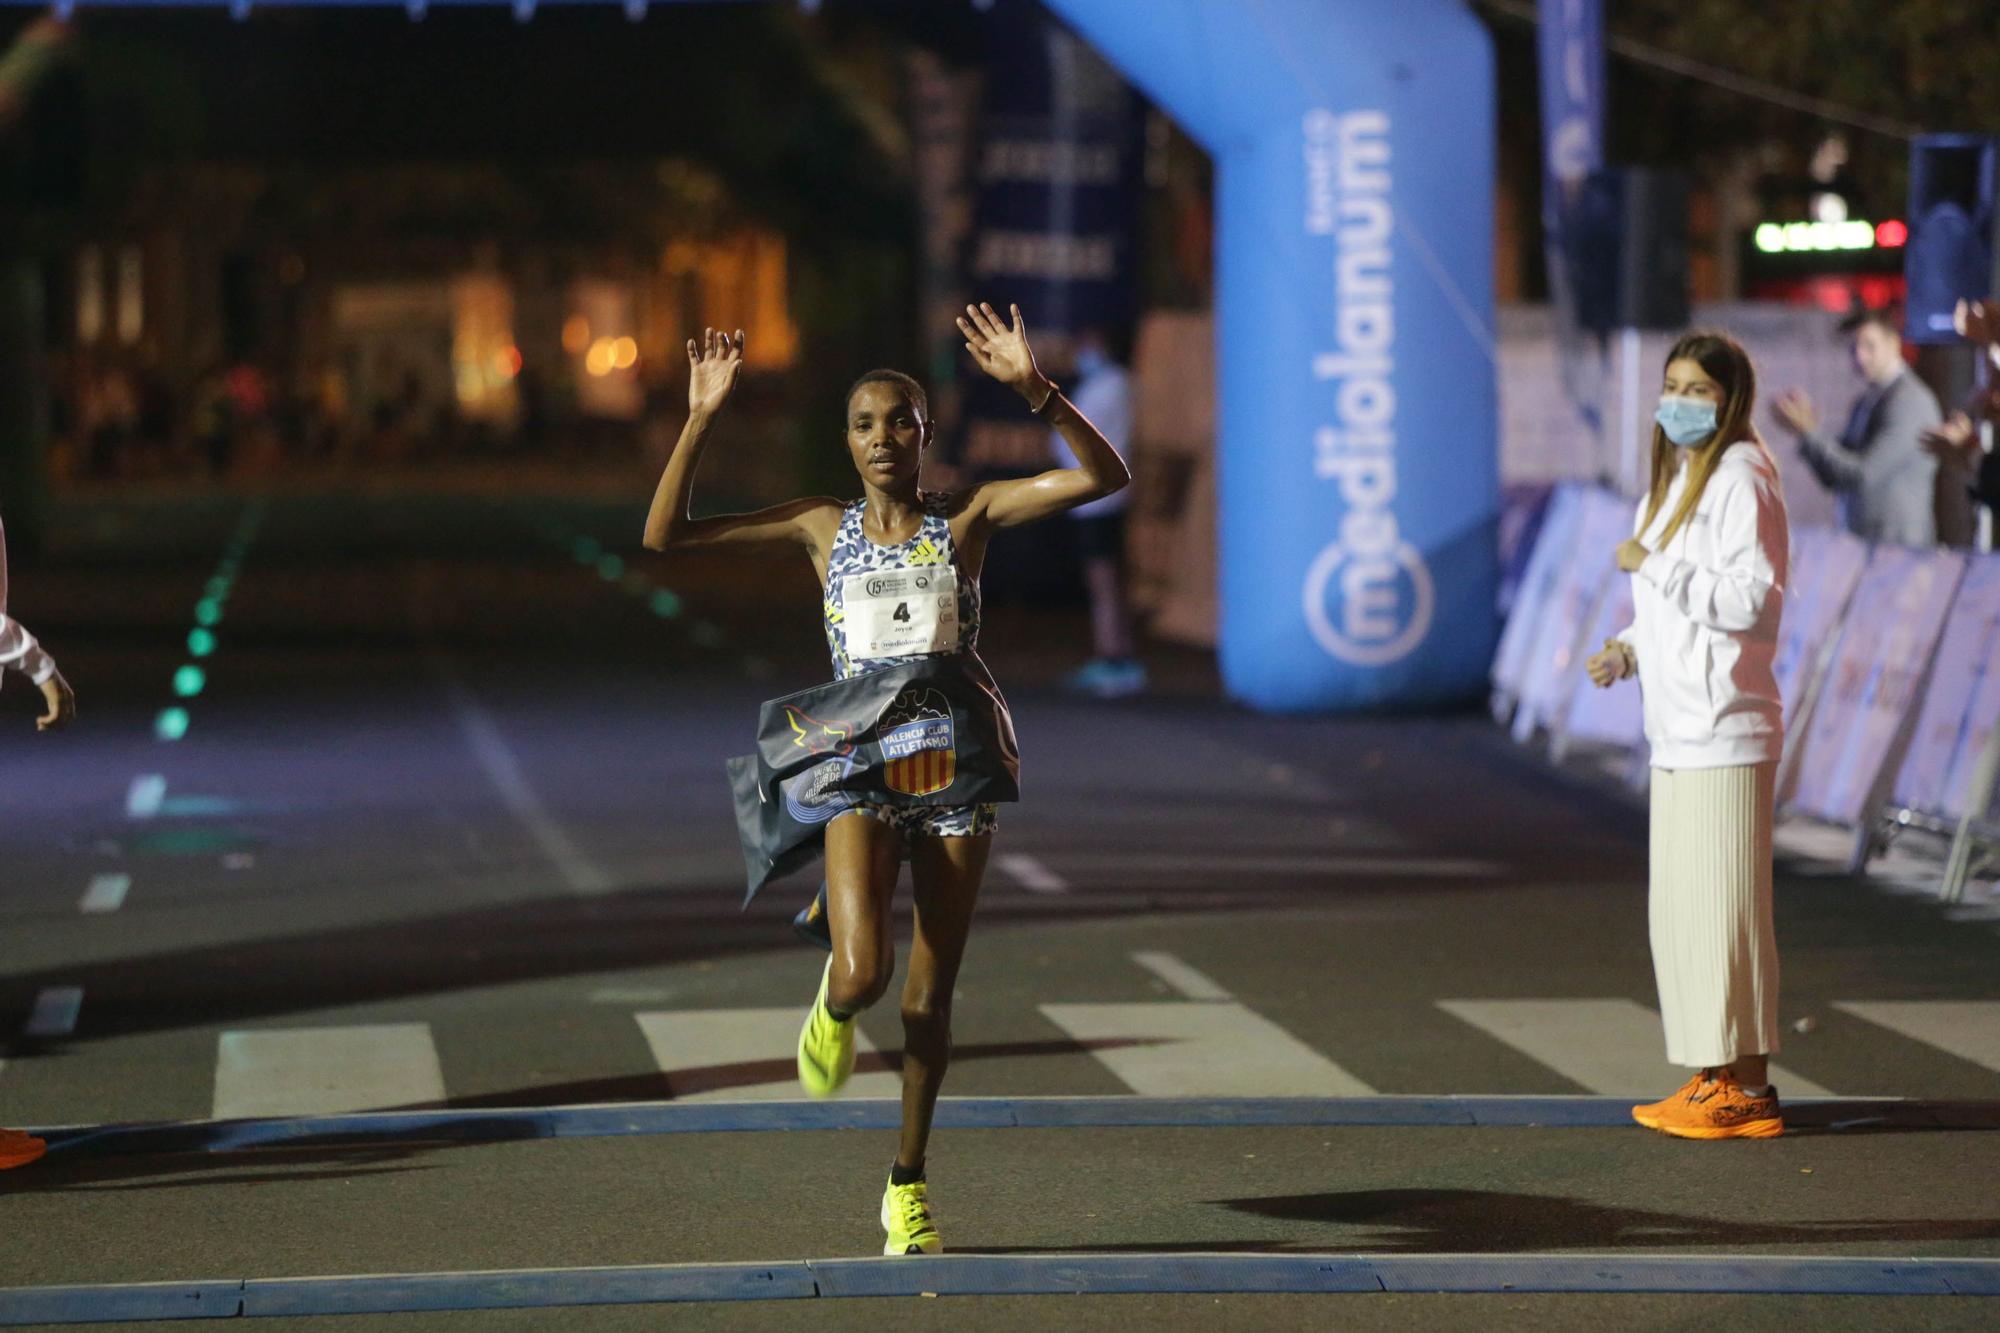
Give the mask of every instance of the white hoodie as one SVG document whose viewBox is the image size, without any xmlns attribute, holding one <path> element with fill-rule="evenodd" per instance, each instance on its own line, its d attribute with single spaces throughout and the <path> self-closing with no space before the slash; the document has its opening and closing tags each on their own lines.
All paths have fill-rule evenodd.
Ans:
<svg viewBox="0 0 2000 1333">
<path fill-rule="evenodd" d="M 1686 467 L 1673 479 L 1655 521 L 1641 532 L 1647 506 L 1641 499 L 1633 532 L 1651 552 L 1633 576 L 1634 623 L 1616 637 L 1632 648 L 1638 667 L 1652 766 L 1670 770 L 1726 767 L 1778 761 L 1784 743 L 1782 706 L 1773 668 L 1788 572 L 1788 522 L 1777 467 L 1763 446 L 1747 441 L 1729 445 L 1688 520 L 1663 549 L 1657 542 L 1686 488 Z"/>
<path fill-rule="evenodd" d="M 56 673 L 56 664 L 40 647 L 35 638 L 17 621 L 6 615 L 7 585 L 4 527 L 0 527 L 0 668 L 10 668 L 26 673 L 35 684 L 40 685 Z"/>
</svg>

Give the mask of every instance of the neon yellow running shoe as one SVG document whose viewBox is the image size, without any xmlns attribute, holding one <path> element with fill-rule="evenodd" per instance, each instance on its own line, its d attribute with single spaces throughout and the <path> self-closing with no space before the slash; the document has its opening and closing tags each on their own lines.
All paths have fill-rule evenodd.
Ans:
<svg viewBox="0 0 2000 1333">
<path fill-rule="evenodd" d="M 816 998 L 801 1030 L 797 1052 L 797 1071 L 803 1088 L 809 1097 L 820 1099 L 833 1095 L 849 1080 L 855 1061 L 854 1021 L 838 1022 L 827 1013 L 826 1005 L 832 960 L 829 956 Z"/>
<path fill-rule="evenodd" d="M 891 1183 L 886 1187 L 881 1208 L 881 1222 L 887 1234 L 884 1255 L 943 1254 L 944 1248 L 928 1202 L 926 1182 L 919 1181 L 908 1185 L 899 1186 Z"/>
</svg>

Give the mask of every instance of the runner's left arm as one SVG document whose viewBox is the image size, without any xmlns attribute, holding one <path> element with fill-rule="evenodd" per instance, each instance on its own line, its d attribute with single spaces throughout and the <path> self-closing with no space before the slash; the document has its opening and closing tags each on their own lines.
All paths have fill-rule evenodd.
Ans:
<svg viewBox="0 0 2000 1333">
<path fill-rule="evenodd" d="M 972 306 L 956 321 L 969 351 L 985 372 L 1016 391 L 1059 432 L 1078 461 L 1076 467 L 1052 469 L 1031 477 L 986 482 L 967 492 L 966 505 L 990 527 L 1009 527 L 1033 522 L 1114 493 L 1130 482 L 1129 468 L 1101 432 L 1037 368 L 1019 306 L 1010 306 L 1011 327 L 988 305 Z"/>
</svg>

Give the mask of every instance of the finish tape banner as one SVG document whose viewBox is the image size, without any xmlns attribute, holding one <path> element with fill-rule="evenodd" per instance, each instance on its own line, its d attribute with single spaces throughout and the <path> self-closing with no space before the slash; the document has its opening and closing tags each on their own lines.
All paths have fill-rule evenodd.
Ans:
<svg viewBox="0 0 2000 1333">
<path fill-rule="evenodd" d="M 1396 5 L 1244 4 L 1239 0 L 1050 0 L 1050 5 L 1206 146 L 1217 162 L 1220 563 L 1220 657 L 1228 692 L 1256 708 L 1286 712 L 1425 706 L 1481 694 L 1496 640 L 1498 486 L 1491 227 L 1494 173 L 1494 74 L 1489 38 L 1477 17 L 1459 0 L 1404 0 Z"/>
</svg>

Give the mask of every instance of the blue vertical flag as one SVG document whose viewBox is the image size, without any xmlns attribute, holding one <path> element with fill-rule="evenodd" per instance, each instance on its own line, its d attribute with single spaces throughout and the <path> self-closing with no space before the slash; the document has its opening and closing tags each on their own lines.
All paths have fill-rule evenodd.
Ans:
<svg viewBox="0 0 2000 1333">
<path fill-rule="evenodd" d="M 1543 217 L 1552 285 L 1560 271 L 1567 286 L 1570 233 L 1566 220 L 1586 177 L 1603 162 L 1604 78 L 1602 0 L 1540 0 L 1539 59 L 1544 161 Z M 1557 289 L 1559 301 L 1570 294 Z"/>
</svg>

